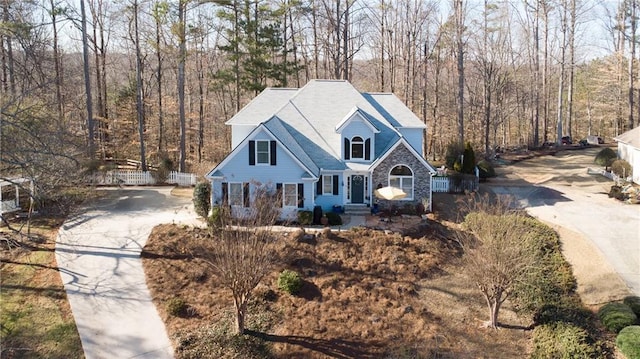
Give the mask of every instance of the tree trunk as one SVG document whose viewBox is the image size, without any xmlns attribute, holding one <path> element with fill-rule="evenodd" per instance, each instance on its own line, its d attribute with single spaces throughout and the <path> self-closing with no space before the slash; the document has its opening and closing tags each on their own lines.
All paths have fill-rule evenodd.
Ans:
<svg viewBox="0 0 640 359">
<path fill-rule="evenodd" d="M 567 98 L 567 135 L 573 136 L 572 128 L 573 126 L 573 103 L 575 80 L 575 43 L 576 21 L 576 0 L 571 0 L 570 17 L 569 36 L 569 78 Z"/>
<path fill-rule="evenodd" d="M 178 9 L 179 21 L 178 28 L 179 46 L 178 73 L 177 86 L 179 105 L 179 124 L 180 128 L 179 161 L 179 172 L 186 172 L 186 129 L 185 100 L 185 76 L 186 48 L 186 0 L 178 0 Z"/>
<path fill-rule="evenodd" d="M 464 65 L 464 42 L 462 37 L 464 32 L 464 17 L 463 0 L 454 0 L 455 21 L 456 31 L 456 51 L 457 67 L 458 83 L 456 103 L 458 134 L 458 142 L 464 144 L 464 88 L 465 84 Z"/>
<path fill-rule="evenodd" d="M 559 146 L 562 144 L 563 130 L 563 119 L 562 115 L 563 109 L 564 80 L 565 76 L 565 59 L 566 45 L 567 23 L 567 12 L 566 3 L 563 3 L 563 10 L 561 21 L 561 29 L 562 35 L 561 44 L 560 67 L 560 71 L 558 88 L 557 111 L 557 137 L 556 142 Z"/>
<path fill-rule="evenodd" d="M 235 326 L 236 334 L 240 335 L 244 334 L 245 328 L 246 305 L 246 299 L 242 296 L 234 296 L 234 304 L 236 312 L 236 319 Z"/>
<path fill-rule="evenodd" d="M 161 16 L 164 16 L 156 3 L 155 16 L 156 36 L 155 40 L 156 46 L 157 74 L 158 109 L 158 139 L 157 148 L 158 154 L 162 154 L 164 149 L 164 143 L 163 139 L 164 135 L 163 101 L 163 88 L 162 84 L 163 62 L 161 51 Z"/>
<path fill-rule="evenodd" d="M 52 27 L 53 33 L 53 53 L 54 61 L 55 77 L 56 97 L 58 117 L 59 124 L 61 125 L 64 117 L 64 113 L 62 95 L 62 78 L 60 57 L 59 53 L 58 44 L 57 14 L 57 11 L 54 0 L 50 0 L 51 12 Z"/>
<path fill-rule="evenodd" d="M 80 0 L 81 14 L 81 25 L 82 33 L 83 55 L 83 64 L 87 113 L 88 144 L 88 155 L 90 159 L 95 159 L 94 133 L 94 125 L 92 104 L 91 83 L 89 67 L 89 54 L 86 18 L 85 3 L 84 5 L 85 0 Z"/>
<path fill-rule="evenodd" d="M 627 130 L 634 128 L 634 106 L 635 94 L 634 75 L 635 77 L 634 68 L 634 63 L 636 48 L 636 29 L 637 25 L 636 12 L 636 0 L 631 0 L 630 3 L 631 8 L 629 9 L 630 13 L 629 19 L 630 21 L 630 30 L 629 39 L 630 51 L 628 63 L 628 104 L 629 108 L 628 119 L 628 125 Z"/>
<path fill-rule="evenodd" d="M 139 143 L 140 155 L 141 171 L 147 172 L 146 155 L 144 133 L 144 124 L 145 118 L 144 113 L 144 109 L 142 75 L 142 59 L 139 40 L 138 17 L 138 1 L 134 0 L 133 6 L 135 47 L 136 55 L 136 109 L 138 124 Z"/>
</svg>

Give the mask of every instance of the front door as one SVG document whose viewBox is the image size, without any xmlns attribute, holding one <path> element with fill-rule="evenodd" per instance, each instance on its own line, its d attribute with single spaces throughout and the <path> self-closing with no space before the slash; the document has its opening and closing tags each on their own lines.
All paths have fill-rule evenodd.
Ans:
<svg viewBox="0 0 640 359">
<path fill-rule="evenodd" d="M 351 203 L 356 204 L 360 204 L 364 203 L 364 176 L 360 175 L 351 175 Z"/>
</svg>

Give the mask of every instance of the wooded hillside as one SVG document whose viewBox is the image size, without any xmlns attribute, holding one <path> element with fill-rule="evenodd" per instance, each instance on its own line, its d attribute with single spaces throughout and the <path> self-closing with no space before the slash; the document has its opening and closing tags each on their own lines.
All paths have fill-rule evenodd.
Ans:
<svg viewBox="0 0 640 359">
<path fill-rule="evenodd" d="M 203 173 L 230 151 L 230 135 L 224 123 L 266 86 L 300 87 L 313 78 L 348 79 L 361 91 L 394 92 L 429 126 L 424 150 L 429 160 L 442 159 L 449 143 L 470 141 L 479 152 L 491 155 L 497 147 L 538 147 L 567 135 L 578 141 L 590 134 L 603 136 L 606 140 L 640 124 L 640 94 L 635 83 L 639 73 L 636 40 L 639 1 L 598 2 L 582 0 L 469 1 L 373 0 L 121 0 L 3 0 L 0 5 L 0 78 L 0 178 L 11 174 L 46 175 L 67 181 L 70 175 L 98 168 L 102 159 L 138 159 L 142 166 L 168 164 L 175 169 Z"/>
</svg>

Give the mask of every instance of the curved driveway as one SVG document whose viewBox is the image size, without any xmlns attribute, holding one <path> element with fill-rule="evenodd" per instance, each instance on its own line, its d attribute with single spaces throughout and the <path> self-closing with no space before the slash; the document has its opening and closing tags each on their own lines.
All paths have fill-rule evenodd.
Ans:
<svg viewBox="0 0 640 359">
<path fill-rule="evenodd" d="M 85 206 L 79 214 L 68 219 L 60 229 L 56 246 L 56 259 L 78 329 L 86 358 L 173 358 L 173 351 L 164 326 L 152 301 L 146 284 L 140 253 L 153 227 L 162 223 L 175 223 L 196 224 L 196 219 L 190 199 L 171 196 L 171 187 L 105 189 L 105 196 Z"/>
<path fill-rule="evenodd" d="M 544 221 L 567 228 L 581 234 L 595 245 L 633 293 L 640 296 L 640 205 L 628 205 L 610 198 L 607 194 L 613 182 L 598 174 L 589 174 L 588 167 L 595 167 L 593 160 L 600 148 L 564 151 L 554 156 L 545 156 L 528 160 L 506 167 L 505 178 L 489 182 L 489 187 L 497 194 L 512 194 L 530 214 Z"/>
</svg>

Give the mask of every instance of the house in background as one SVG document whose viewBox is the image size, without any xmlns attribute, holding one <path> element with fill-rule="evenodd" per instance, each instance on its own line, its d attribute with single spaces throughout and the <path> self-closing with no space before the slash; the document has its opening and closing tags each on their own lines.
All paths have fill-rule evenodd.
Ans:
<svg viewBox="0 0 640 359">
<path fill-rule="evenodd" d="M 640 127 L 636 127 L 614 138 L 618 145 L 618 157 L 628 162 L 632 167 L 632 179 L 635 184 L 640 184 Z"/>
<path fill-rule="evenodd" d="M 212 186 L 211 205 L 229 204 L 236 215 L 248 210 L 259 185 L 278 195 L 282 218 L 293 218 L 299 210 L 315 210 L 318 206 L 329 212 L 336 206 L 341 207 L 348 213 L 368 213 L 371 205 L 389 206 L 422 205 L 429 210 L 431 203 L 431 177 L 436 171 L 424 158 L 422 151 L 426 125 L 392 93 L 360 93 L 349 82 L 342 80 L 313 80 L 301 88 L 267 88 L 225 123 L 231 127 L 232 151 L 206 175 Z M 387 186 L 400 187 L 407 195 L 403 199 L 390 202 L 376 199 L 373 195 L 374 189 Z"/>
</svg>

